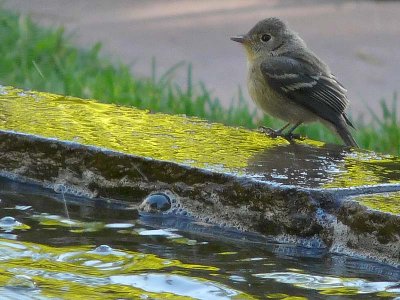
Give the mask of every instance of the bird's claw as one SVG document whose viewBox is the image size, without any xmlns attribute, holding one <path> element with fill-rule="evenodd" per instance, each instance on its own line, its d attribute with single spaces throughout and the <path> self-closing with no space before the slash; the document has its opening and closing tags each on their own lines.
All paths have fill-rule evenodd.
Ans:
<svg viewBox="0 0 400 300">
<path fill-rule="evenodd" d="M 261 126 L 257 129 L 261 132 L 267 135 L 272 138 L 275 138 L 283 135 L 282 134 L 280 131 L 276 130 L 273 129 L 268 127 L 262 126 Z"/>
<path fill-rule="evenodd" d="M 281 136 L 283 137 L 289 141 L 289 142 L 295 140 L 304 140 L 304 136 L 303 138 L 300 134 L 289 133 Z"/>
<path fill-rule="evenodd" d="M 304 136 L 303 138 L 300 134 L 291 133 L 283 134 L 281 130 L 275 130 L 271 128 L 263 126 L 261 126 L 257 129 L 261 132 L 267 135 L 272 138 L 282 137 L 289 141 L 290 142 L 294 140 L 304 140 Z"/>
</svg>

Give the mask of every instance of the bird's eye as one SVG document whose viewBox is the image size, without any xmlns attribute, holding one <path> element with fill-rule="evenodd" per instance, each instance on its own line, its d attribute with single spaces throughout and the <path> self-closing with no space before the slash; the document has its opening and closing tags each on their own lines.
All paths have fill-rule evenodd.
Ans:
<svg viewBox="0 0 400 300">
<path fill-rule="evenodd" d="M 267 42 L 271 39 L 271 35 L 267 34 L 263 34 L 261 37 L 261 41 L 266 42 Z"/>
</svg>

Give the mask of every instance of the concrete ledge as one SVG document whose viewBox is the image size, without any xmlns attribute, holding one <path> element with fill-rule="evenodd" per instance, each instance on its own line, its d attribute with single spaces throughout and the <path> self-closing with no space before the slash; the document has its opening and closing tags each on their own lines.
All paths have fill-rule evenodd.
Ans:
<svg viewBox="0 0 400 300">
<path fill-rule="evenodd" d="M 398 194 L 400 190 L 400 158 L 363 151 L 356 151 L 308 140 L 291 145 L 284 139 L 271 139 L 258 132 L 208 123 L 200 119 L 150 113 L 132 108 L 120 107 L 77 98 L 25 91 L 3 87 L 0 91 L 0 171 L 2 175 L 16 180 L 33 182 L 57 191 L 97 199 L 130 202 L 132 207 L 143 208 L 142 201 L 150 194 L 156 192 L 166 193 L 171 199 L 171 208 L 161 213 L 190 216 L 201 221 L 258 233 L 278 242 L 289 242 L 308 247 L 324 248 L 328 251 L 366 257 L 400 266 L 400 222 Z"/>
</svg>

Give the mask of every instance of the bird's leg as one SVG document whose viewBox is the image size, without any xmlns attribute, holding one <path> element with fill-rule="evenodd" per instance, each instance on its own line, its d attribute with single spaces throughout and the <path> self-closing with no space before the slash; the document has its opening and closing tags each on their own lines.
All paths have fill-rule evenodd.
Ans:
<svg viewBox="0 0 400 300">
<path fill-rule="evenodd" d="M 286 139 L 290 141 L 294 139 L 299 139 L 301 138 L 300 134 L 293 134 L 293 132 L 298 126 L 302 124 L 302 121 L 300 121 L 298 122 L 292 127 L 291 127 L 287 133 L 282 136 L 286 138 Z"/>
<path fill-rule="evenodd" d="M 291 124 L 289 123 L 288 123 L 281 128 L 277 130 L 275 130 L 271 128 L 263 126 L 260 126 L 259 129 L 262 132 L 273 138 L 275 138 L 279 136 L 283 136 L 283 130 L 284 130 Z"/>
</svg>

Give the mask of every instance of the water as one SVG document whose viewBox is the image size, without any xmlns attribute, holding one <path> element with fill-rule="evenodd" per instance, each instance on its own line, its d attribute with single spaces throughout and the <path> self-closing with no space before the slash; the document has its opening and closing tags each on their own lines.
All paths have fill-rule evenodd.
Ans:
<svg viewBox="0 0 400 300">
<path fill-rule="evenodd" d="M 188 219 L 179 219 L 158 215 L 139 215 L 122 203 L 96 202 L 91 200 L 66 196 L 70 218 L 66 217 L 62 195 L 45 190 L 0 179 L 0 299 L 225 299 L 394 299 L 400 296 L 400 270 L 372 262 L 357 260 L 344 256 L 330 255 L 321 250 L 278 244 L 267 244 L 256 237 L 200 224 Z"/>
</svg>

